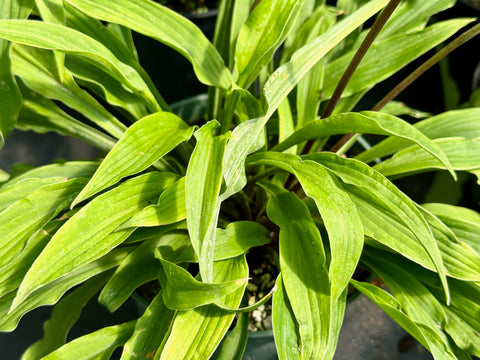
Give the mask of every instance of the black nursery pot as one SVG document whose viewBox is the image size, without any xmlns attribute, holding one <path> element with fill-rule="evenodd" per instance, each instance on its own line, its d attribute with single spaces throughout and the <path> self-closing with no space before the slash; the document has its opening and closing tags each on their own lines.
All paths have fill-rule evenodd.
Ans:
<svg viewBox="0 0 480 360">
<path fill-rule="evenodd" d="M 172 103 L 192 96 L 198 94 L 206 92 L 206 86 L 202 84 L 197 80 L 190 62 L 177 52 L 165 45 L 151 38 L 135 33 L 134 34 L 134 40 L 141 64 L 150 76 L 167 103 Z M 217 14 L 217 10 L 209 10 L 208 12 L 195 14 L 189 14 L 183 15 L 198 26 L 210 40 L 213 38 Z"/>
</svg>

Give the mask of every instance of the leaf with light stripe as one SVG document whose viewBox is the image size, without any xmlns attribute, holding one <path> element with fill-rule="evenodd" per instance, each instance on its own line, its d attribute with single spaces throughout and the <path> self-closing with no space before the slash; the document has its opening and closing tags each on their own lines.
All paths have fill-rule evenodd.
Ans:
<svg viewBox="0 0 480 360">
<path fill-rule="evenodd" d="M 123 230 L 115 231 L 119 226 L 135 213 L 141 209 L 150 201 L 155 201 L 164 187 L 172 181 L 172 174 L 152 172 L 129 180 L 91 201 L 63 225 L 57 232 L 29 270 L 19 290 L 13 307 L 17 306 L 24 299 L 35 290 L 86 264 L 95 260 L 106 254 L 128 237 L 132 230 Z M 110 211 L 105 211 L 106 205 Z"/>
<path fill-rule="evenodd" d="M 146 169 L 173 149 L 182 142 L 189 140 L 195 128 L 189 127 L 185 122 L 173 113 L 165 112 L 160 112 L 148 116 L 138 121 L 128 128 L 126 132 L 104 159 L 90 181 L 75 200 L 72 206 L 88 198 L 109 186 L 114 184 L 124 177 L 138 173 Z"/>
<path fill-rule="evenodd" d="M 109 0 L 67 0 L 67 2 L 89 15 L 101 20 L 119 24 L 160 41 L 177 51 L 187 58 L 192 64 L 198 79 L 203 83 L 225 89 L 230 89 L 232 85 L 232 76 L 225 66 L 221 56 L 197 26 L 190 21 L 168 8 L 147 0 L 120 0 L 113 2 Z"/>
<path fill-rule="evenodd" d="M 0 213 L 0 269 L 8 265 L 10 261 L 20 254 L 23 250 L 29 238 L 38 231 L 61 211 L 67 209 L 87 180 L 83 178 L 76 178 L 69 180 L 65 180 L 41 187 L 24 198 L 19 200 Z"/>
<path fill-rule="evenodd" d="M 224 311 L 214 305 L 207 305 L 196 309 L 177 312 L 172 324 L 170 333 L 163 346 L 160 348 L 155 356 L 154 360 L 174 360 L 181 359 L 185 360 L 204 359 L 208 359 L 213 353 L 226 333 L 236 314 Z M 213 280 L 214 284 L 248 277 L 248 266 L 244 255 L 235 258 L 214 263 Z M 237 308 L 240 304 L 244 291 L 244 287 L 219 300 L 229 308 Z M 202 336 L 209 333 L 208 337 Z"/>
<path fill-rule="evenodd" d="M 398 152 L 392 157 L 374 166 L 375 169 L 386 176 L 404 176 L 409 174 L 439 169 L 445 169 L 445 167 L 438 159 L 418 148 L 418 146 L 412 146 Z M 477 154 L 480 154 L 480 137 L 470 139 L 460 138 L 444 138 L 434 140 L 434 143 L 441 148 L 449 160 L 454 170 L 475 170 L 480 168 L 480 159 Z"/>
<path fill-rule="evenodd" d="M 321 357 L 327 346 L 329 336 L 331 305 L 329 277 L 322 241 L 320 234 L 305 204 L 292 193 L 273 188 L 274 193 L 267 204 L 267 216 L 280 227 L 280 266 L 284 287 L 299 326 L 300 344 L 302 359 L 317 359 Z"/>
<path fill-rule="evenodd" d="M 214 131 L 220 124 L 215 121 L 210 121 L 195 133 L 197 143 L 189 163 L 186 175 L 185 201 L 186 205 L 188 230 L 191 238 L 192 244 L 199 259 L 200 273 L 204 282 L 212 282 L 212 268 L 214 256 L 215 234 L 221 202 L 219 198 L 223 176 L 223 160 L 226 143 L 230 134 L 215 136 Z"/>
</svg>

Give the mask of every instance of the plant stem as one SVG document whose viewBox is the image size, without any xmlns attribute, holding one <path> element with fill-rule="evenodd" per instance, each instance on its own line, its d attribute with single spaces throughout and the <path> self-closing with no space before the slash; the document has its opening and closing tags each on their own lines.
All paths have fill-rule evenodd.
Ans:
<svg viewBox="0 0 480 360">
<path fill-rule="evenodd" d="M 381 13 L 377 18 L 367 34 L 367 35 L 353 57 L 334 91 L 334 92 L 320 118 L 330 117 L 355 71 L 374 41 L 400 2 L 402 0 L 390 0 L 390 1 Z M 306 144 L 301 154 L 307 154 L 311 149 L 316 139 L 310 139 Z"/>
<path fill-rule="evenodd" d="M 395 87 L 382 99 L 372 108 L 372 111 L 379 111 L 403 91 L 408 86 L 425 72 L 444 58 L 451 52 L 471 39 L 480 33 L 480 24 L 478 24 L 460 35 L 435 54 L 422 64 Z M 344 146 L 355 134 L 346 134 L 329 150 L 333 152 L 336 152 Z"/>
</svg>

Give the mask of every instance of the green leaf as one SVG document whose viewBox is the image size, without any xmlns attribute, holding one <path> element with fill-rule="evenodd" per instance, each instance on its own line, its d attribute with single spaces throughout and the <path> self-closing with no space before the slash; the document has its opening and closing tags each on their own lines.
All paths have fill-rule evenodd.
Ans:
<svg viewBox="0 0 480 360">
<path fill-rule="evenodd" d="M 154 238 L 146 240 L 140 245 L 125 259 L 112 276 L 102 290 L 99 296 L 99 302 L 104 305 L 112 312 L 116 311 L 130 296 L 138 287 L 150 281 L 157 279 L 159 271 L 162 269 L 161 264 L 155 256 L 155 251 L 159 246 L 161 255 L 168 260 L 174 257 L 172 261 L 190 244 L 188 235 L 182 232 L 175 232 L 166 234 L 161 231 L 157 231 L 158 234 Z"/>
<path fill-rule="evenodd" d="M 46 179 L 56 177 L 62 177 L 68 179 L 84 177 L 89 179 L 98 166 L 98 163 L 91 161 L 72 161 L 70 162 L 66 162 L 62 164 L 51 164 L 32 169 L 18 176 L 14 177 L 0 187 L 0 189 L 5 190 L 26 179 Z"/>
<path fill-rule="evenodd" d="M 22 105 L 22 97 L 12 72 L 10 51 L 12 44 L 0 38 L 0 82 L 2 95 L 0 98 L 0 150 L 4 145 L 5 139 L 11 132 L 14 128 Z M 0 19 L 21 18 L 26 18 L 34 4 L 33 0 L 27 1 L 9 0 L 5 0 L 0 8 Z"/>
<path fill-rule="evenodd" d="M 458 239 L 476 251 L 477 254 L 480 254 L 480 214 L 479 214 L 473 210 L 457 206 L 442 204 L 424 204 L 422 206 L 436 216 L 451 229 Z"/>
<path fill-rule="evenodd" d="M 22 355 L 22 360 L 34 360 L 39 359 L 48 354 L 54 351 L 66 343 L 68 333 L 73 325 L 77 322 L 83 309 L 87 303 L 100 289 L 106 280 L 104 275 L 103 279 L 96 277 L 88 281 L 58 302 L 52 312 L 51 318 L 44 323 L 44 337 L 29 347 Z"/>
<path fill-rule="evenodd" d="M 65 180 L 41 187 L 34 191 L 24 198 L 19 200 L 0 213 L 0 268 L 4 268 L 17 256 L 22 252 L 27 243 L 29 238 L 33 235 L 58 214 L 63 210 L 67 209 L 86 181 L 82 178 L 75 178 L 77 179 Z"/>
<path fill-rule="evenodd" d="M 157 205 L 150 205 L 143 209 L 122 225 L 121 228 L 134 227 L 152 227 L 170 224 L 186 219 L 185 192 L 185 177 L 183 177 L 166 188 L 166 189 L 160 196 Z"/>
<path fill-rule="evenodd" d="M 121 249 L 115 249 L 105 256 L 98 260 L 83 266 L 48 284 L 35 291 L 28 299 L 20 304 L 15 309 L 9 310 L 15 297 L 15 292 L 11 292 L 1 297 L 0 298 L 0 314 L 2 314 L 0 321 L 0 329 L 3 331 L 11 331 L 15 329 L 21 317 L 28 312 L 41 306 L 55 304 L 66 291 L 92 277 L 119 265 L 132 249 L 132 247 L 125 247 Z"/>
<path fill-rule="evenodd" d="M 347 159 L 332 153 L 323 152 L 305 156 L 307 158 L 318 162 L 330 169 L 346 183 L 354 186 L 361 192 L 365 192 L 367 197 L 377 206 L 384 209 L 388 212 L 393 212 L 397 218 L 409 228 L 425 249 L 433 262 L 444 287 L 448 299 L 448 285 L 446 279 L 443 261 L 438 246 L 426 221 L 414 203 L 387 179 L 379 173 L 362 162 L 352 159 Z"/>
<path fill-rule="evenodd" d="M 172 150 L 183 141 L 187 141 L 192 135 L 194 128 L 189 126 L 173 113 L 163 112 L 150 115 L 138 121 L 127 129 L 125 133 L 105 158 L 90 181 L 75 200 L 73 206 L 99 192 L 123 178 L 143 171 Z"/>
<path fill-rule="evenodd" d="M 406 34 L 402 33 L 374 43 L 371 46 L 349 82 L 344 92 L 342 93 L 342 97 L 346 97 L 368 89 L 397 72 L 403 67 L 418 57 L 441 43 L 463 27 L 472 22 L 472 19 L 455 19 L 437 23 L 423 30 Z M 326 67 L 323 91 L 325 100 L 331 97 L 339 79 L 342 75 L 350 62 L 355 51 L 352 51 L 329 63 Z M 382 59 L 381 63 L 377 59 Z"/>
<path fill-rule="evenodd" d="M 108 359 L 113 352 L 117 347 L 121 346 L 127 341 L 134 331 L 136 321 L 130 321 L 130 322 L 119 325 L 112 326 L 104 328 L 83 336 L 72 341 L 59 348 L 59 349 L 43 358 L 46 360 L 59 360 L 69 358 L 74 358 L 80 360 L 95 360 L 102 355 L 102 359 Z"/>
<path fill-rule="evenodd" d="M 271 75 L 264 88 L 264 94 L 268 104 L 267 118 L 271 116 L 283 100 L 305 74 L 334 47 L 353 31 L 387 4 L 388 0 L 371 0 L 351 15 L 336 24 L 324 33 L 302 47 L 293 54 L 290 61 L 281 66 Z"/>
<path fill-rule="evenodd" d="M 325 167 L 315 162 L 307 160 L 302 162 L 298 156 L 288 154 L 272 153 L 261 153 L 251 158 L 262 163 L 282 167 L 295 175 L 298 179 L 307 196 L 313 198 L 321 215 L 328 233 L 331 252 L 331 258 L 329 270 L 329 276 L 331 284 L 331 297 L 332 303 L 336 302 L 348 283 L 356 268 L 363 246 L 363 228 L 355 206 L 338 181 Z"/>
<path fill-rule="evenodd" d="M 419 328 L 401 309 L 402 307 L 399 301 L 394 297 L 385 291 L 378 287 L 368 283 L 355 281 L 352 278 L 351 283 L 356 289 L 362 293 L 389 315 L 392 319 L 424 346 L 429 349 L 427 341 Z"/>
<path fill-rule="evenodd" d="M 104 45 L 96 40 L 76 30 L 65 26 L 37 21 L 25 20 L 0 20 L 0 37 L 15 42 L 40 48 L 59 51 L 84 57 L 100 68 L 106 71 L 131 90 L 142 95 L 151 105 L 152 109 L 159 109 L 155 99 L 147 85 L 143 79 L 135 69 L 121 61 Z"/>
<path fill-rule="evenodd" d="M 186 186 L 185 193 L 185 198 L 188 228 L 192 243 L 199 260 L 200 273 L 204 282 L 212 282 L 212 267 L 214 255 L 215 239 L 215 233 L 220 207 L 219 197 L 222 183 L 223 160 L 225 147 L 229 134 L 214 136 L 214 131 L 220 124 L 215 121 L 210 121 L 195 133 L 197 144 L 189 162 L 185 182 Z"/>
<path fill-rule="evenodd" d="M 59 229 L 42 253 L 37 259 L 28 272 L 19 290 L 13 307 L 17 306 L 24 299 L 35 290 L 70 272 L 103 256 L 124 240 L 130 234 L 131 230 L 123 230 L 115 231 L 118 227 L 135 213 L 141 209 L 150 201 L 154 201 L 159 195 L 166 183 L 171 182 L 172 174 L 152 172 L 129 180 L 117 187 L 97 197 L 86 205 Z M 105 206 L 108 206 L 109 211 L 105 212 Z"/>
<path fill-rule="evenodd" d="M 154 360 L 172 360 L 183 359 L 187 360 L 200 359 L 208 359 L 213 353 L 230 326 L 234 318 L 235 314 L 224 311 L 214 305 L 207 305 L 193 310 L 181 311 L 177 312 L 172 324 L 170 333 L 164 344 L 158 351 Z M 213 283 L 219 283 L 248 277 L 248 268 L 244 255 L 239 257 L 223 261 L 214 262 Z M 239 306 L 244 292 L 244 287 L 219 300 L 225 305 L 231 308 L 235 308 Z M 197 336 L 200 334 L 209 334 L 209 337 L 201 336 Z"/>
<path fill-rule="evenodd" d="M 443 307 L 447 315 L 447 324 L 445 325 L 445 329 L 459 347 L 464 350 L 468 353 L 476 356 L 480 356 L 480 336 L 478 332 L 478 328 L 472 326 L 466 322 L 454 311 L 447 307 Z"/>
<path fill-rule="evenodd" d="M 226 89 L 230 89 L 232 85 L 232 78 L 220 55 L 197 26 L 182 16 L 168 8 L 146 0 L 123 0 L 113 3 L 108 0 L 67 0 L 67 2 L 89 15 L 101 20 L 119 24 L 164 43 L 186 57 L 192 64 L 198 79 L 205 84 Z"/>
<path fill-rule="evenodd" d="M 409 174 L 438 169 L 445 169 L 445 166 L 436 158 L 429 153 L 425 152 L 415 145 L 398 152 L 392 157 L 373 167 L 386 176 L 404 176 Z M 433 140 L 434 142 L 442 151 L 447 157 L 454 170 L 474 170 L 480 168 L 480 161 L 477 155 L 480 153 L 480 137 L 470 139 L 460 138 L 445 138 Z"/>
<path fill-rule="evenodd" d="M 26 85 L 31 89 L 42 96 L 55 100 L 59 100 L 71 108 L 82 114 L 95 124 L 106 131 L 115 138 L 119 138 L 124 132 L 126 128 L 123 124 L 110 113 L 93 97 L 87 92 L 79 87 L 73 79 L 72 75 L 66 70 L 63 71 L 63 81 L 59 82 L 52 70 L 55 65 L 51 52 L 44 50 L 15 44 L 12 53 L 12 59 L 15 74 L 23 79 Z"/>
<path fill-rule="evenodd" d="M 272 149 L 274 151 L 282 151 L 290 147 L 303 141 L 324 136 L 353 133 L 367 133 L 381 135 L 394 135 L 416 143 L 438 159 L 455 175 L 447 158 L 440 148 L 426 136 L 402 119 L 389 115 L 381 113 L 368 111 L 357 113 L 344 113 L 324 119 L 320 119 L 312 122 L 297 131 L 284 141 Z"/>
<path fill-rule="evenodd" d="M 321 357 L 328 343 L 330 323 L 331 303 L 329 277 L 322 241 L 320 234 L 305 204 L 292 193 L 273 189 L 278 193 L 272 195 L 267 205 L 267 214 L 270 219 L 280 226 L 280 266 L 284 287 L 299 326 L 299 331 L 302 355 L 303 359 L 317 359 Z"/>
<path fill-rule="evenodd" d="M 243 88 L 248 88 L 266 64 L 271 60 L 273 55 L 277 49 L 283 42 L 294 24 L 304 0 L 262 0 L 257 5 L 249 15 L 247 20 L 239 32 L 235 54 L 236 69 L 238 73 L 238 85 Z"/>
<path fill-rule="evenodd" d="M 421 131 L 424 135 L 431 139 L 436 139 L 446 137 L 455 137 L 474 138 L 480 136 L 480 121 L 478 121 L 480 114 L 480 109 L 476 108 L 465 109 L 445 112 L 441 114 L 418 122 L 413 125 L 417 130 Z M 360 154 L 356 158 L 359 160 L 366 162 L 392 154 L 412 145 L 404 139 L 396 137 L 390 137 L 377 144 L 370 149 Z"/>
<path fill-rule="evenodd" d="M 440 303 L 435 297 L 421 282 L 417 280 L 417 274 L 409 272 L 405 267 L 401 259 L 387 253 L 379 252 L 370 249 L 364 253 L 365 263 L 382 278 L 395 297 L 399 300 L 410 319 L 417 323 L 429 346 L 431 351 L 435 358 L 444 359 L 457 359 L 454 355 L 454 349 L 450 346 L 449 341 L 443 329 L 447 320 L 446 315 Z"/>
<path fill-rule="evenodd" d="M 236 257 L 247 252 L 250 248 L 267 244 L 270 242 L 269 234 L 267 229 L 258 223 L 249 221 L 239 221 L 228 224 L 225 230 L 223 229 L 217 228 L 216 232 L 214 258 L 215 261 Z M 194 252 L 187 249 L 177 260 L 177 262 L 194 262 L 198 260 Z"/>
<path fill-rule="evenodd" d="M 204 305 L 211 304 L 240 288 L 244 288 L 248 280 L 247 278 L 233 280 L 220 283 L 209 283 L 197 281 L 183 268 L 165 260 L 161 259 L 161 255 L 157 250 L 156 255 L 159 258 L 164 270 L 160 278 L 163 290 L 163 299 L 166 306 L 173 310 L 190 310 Z"/>
<path fill-rule="evenodd" d="M 122 354 L 122 359 L 127 360 L 134 358 L 145 359 L 153 359 L 155 353 L 160 346 L 169 329 L 170 324 L 175 313 L 167 308 L 163 302 L 161 290 L 155 297 L 145 311 L 145 313 L 138 320 L 135 326 L 135 329 L 132 335 L 125 345 Z"/>
<path fill-rule="evenodd" d="M 299 327 L 285 291 L 281 275 L 279 275 L 276 282 L 276 289 L 273 294 L 272 315 L 272 319 L 275 342 L 279 360 L 301 360 L 302 358 L 300 340 L 298 327 Z"/>
<path fill-rule="evenodd" d="M 238 314 L 235 326 L 226 336 L 223 342 L 219 352 L 215 358 L 217 360 L 241 360 L 242 358 L 247 344 L 249 331 L 248 332 L 249 318 L 249 312 L 243 312 Z M 247 297 L 243 297 L 242 306 L 246 305 L 247 301 Z"/>
</svg>

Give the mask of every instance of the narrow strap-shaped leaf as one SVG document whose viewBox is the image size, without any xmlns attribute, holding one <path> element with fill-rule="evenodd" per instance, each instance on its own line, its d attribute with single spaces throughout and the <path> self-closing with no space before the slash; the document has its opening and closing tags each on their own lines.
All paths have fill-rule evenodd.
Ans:
<svg viewBox="0 0 480 360">
<path fill-rule="evenodd" d="M 455 19 L 436 23 L 425 29 L 407 34 L 401 33 L 399 35 L 390 37 L 380 41 L 376 42 L 371 46 L 349 82 L 345 90 L 342 94 L 343 97 L 349 96 L 368 89 L 397 72 L 406 65 L 421 55 L 443 42 L 463 27 L 472 22 L 472 19 Z M 350 52 L 335 60 L 328 64 L 325 74 L 323 91 L 325 98 L 330 98 L 337 84 L 339 78 L 344 72 L 352 58 L 354 52 Z M 379 63 L 378 59 L 383 59 Z"/>
<path fill-rule="evenodd" d="M 167 308 L 163 302 L 162 290 L 155 297 L 147 308 L 142 316 L 137 321 L 134 332 L 130 338 L 126 343 L 122 355 L 122 360 L 129 360 L 133 358 L 146 359 L 153 359 L 156 351 L 160 346 L 167 333 L 175 312 Z"/>
<path fill-rule="evenodd" d="M 309 155 L 306 158 L 319 162 L 330 169 L 346 183 L 351 184 L 365 192 L 375 199 L 374 202 L 388 209 L 398 216 L 407 227 L 412 231 L 423 246 L 431 258 L 439 275 L 448 299 L 448 289 L 442 257 L 432 233 L 425 219 L 412 201 L 387 179 L 379 173 L 362 162 L 352 159 L 347 159 L 332 153 L 323 152 Z"/>
<path fill-rule="evenodd" d="M 84 266 L 64 276 L 37 290 L 27 299 L 14 309 L 10 311 L 9 310 L 15 295 L 14 291 L 0 298 L 0 312 L 2 315 L 0 318 L 0 328 L 3 331 L 11 331 L 15 329 L 22 316 L 28 312 L 41 306 L 55 304 L 66 291 L 92 277 L 119 265 L 132 249 L 132 247 L 127 247 L 120 249 L 116 249 L 100 259 Z"/>
<path fill-rule="evenodd" d="M 68 333 L 73 325 L 77 322 L 83 309 L 87 303 L 100 289 L 106 280 L 105 275 L 91 279 L 58 302 L 52 312 L 51 318 L 44 323 L 44 337 L 29 347 L 22 355 L 22 360 L 34 360 L 39 359 L 52 352 L 66 343 Z"/>
<path fill-rule="evenodd" d="M 160 196 L 157 205 L 151 205 L 143 209 L 121 226 L 121 228 L 134 227 L 151 227 L 165 225 L 186 219 L 185 190 L 185 177 L 183 177 L 170 185 Z"/>
<path fill-rule="evenodd" d="M 267 205 L 267 213 L 270 219 L 280 226 L 280 267 L 285 290 L 298 323 L 302 357 L 304 359 L 319 359 L 327 346 L 329 335 L 331 305 L 329 276 L 323 246 L 319 231 L 310 215 L 309 211 L 305 204 L 292 193 L 272 189 L 279 194 L 272 195 Z"/>
<path fill-rule="evenodd" d="M 27 179 L 18 182 L 14 184 L 8 189 L 4 190 L 0 190 L 0 211 L 2 211 L 9 206 L 19 200 L 25 198 L 34 191 L 44 186 L 60 182 L 65 181 L 65 178 L 59 177 L 51 177 L 53 178 L 37 179 L 39 178 Z"/>
<path fill-rule="evenodd" d="M 230 89 L 232 85 L 232 78 L 220 55 L 197 26 L 188 20 L 168 8 L 146 0 L 123 0 L 113 3 L 108 0 L 68 0 L 67 2 L 91 16 L 102 20 L 119 24 L 160 41 L 173 48 L 187 58 L 192 64 L 199 80 L 206 84 L 226 89 Z"/>
<path fill-rule="evenodd" d="M 359 291 L 366 296 L 390 316 L 398 324 L 424 346 L 429 349 L 428 343 L 418 326 L 402 311 L 400 302 L 394 297 L 380 288 L 371 284 L 357 281 L 352 279 L 351 284 Z"/>
<path fill-rule="evenodd" d="M 381 135 L 393 135 L 417 144 L 441 161 L 453 173 L 448 159 L 439 147 L 432 141 L 419 131 L 402 119 L 386 114 L 375 112 L 366 111 L 358 113 L 344 113 L 327 118 L 317 120 L 308 124 L 294 133 L 287 139 L 272 149 L 274 151 L 282 151 L 290 147 L 303 141 L 323 136 L 327 136 L 351 133 L 365 133 Z"/>
<path fill-rule="evenodd" d="M 480 356 L 480 342 L 478 341 L 479 335 L 477 329 L 466 322 L 454 311 L 453 311 L 448 307 L 444 307 L 444 311 L 446 312 L 447 316 L 447 323 L 444 328 L 458 346 L 469 354 L 477 356 Z"/>
<path fill-rule="evenodd" d="M 68 179 L 70 179 L 79 177 L 90 178 L 98 166 L 98 163 L 93 161 L 73 161 L 60 164 L 51 164 L 35 168 L 11 179 L 9 181 L 2 185 L 1 189 L 5 190 L 19 182 L 26 179 L 45 179 L 55 177 L 62 177 Z"/>
<path fill-rule="evenodd" d="M 276 282 L 276 290 L 274 291 L 272 303 L 272 320 L 275 342 L 279 360 L 302 360 L 300 340 L 298 330 L 299 326 L 287 297 L 281 276 L 279 275 Z"/>
<path fill-rule="evenodd" d="M 72 217 L 67 222 L 54 236 L 28 272 L 18 292 L 14 307 L 18 304 L 34 290 L 80 267 L 99 258 L 110 251 L 127 237 L 132 230 L 120 230 L 115 232 L 118 226 L 124 222 L 136 212 L 141 209 L 150 201 L 155 201 L 165 184 L 171 181 L 172 175 L 156 172 L 152 172 L 129 180 L 117 187 L 91 201 Z M 109 211 L 105 213 L 105 204 L 108 204 Z"/>
<path fill-rule="evenodd" d="M 0 213 L 0 268 L 4 267 L 23 250 L 29 238 L 39 230 L 52 219 L 61 211 L 69 207 L 73 199 L 78 193 L 85 183 L 85 179 L 81 178 L 66 180 L 41 187 L 33 192 L 23 199 L 19 200 L 9 207 Z"/>
<path fill-rule="evenodd" d="M 468 109 L 456 110 L 443 113 L 418 122 L 412 125 L 429 138 L 434 139 L 446 137 L 455 137 L 474 138 L 480 136 L 480 108 L 470 108 Z M 412 144 L 404 139 L 396 137 L 390 137 L 373 146 L 372 148 L 356 156 L 357 159 L 366 162 L 370 162 L 376 158 L 380 158 L 397 152 L 411 145 Z"/>
<path fill-rule="evenodd" d="M 159 247 L 163 258 L 173 261 L 185 248 L 190 246 L 190 242 L 188 236 L 183 232 L 174 232 L 170 234 L 163 234 L 158 230 L 158 235 L 151 239 L 146 240 L 139 246 L 125 259 L 112 276 L 102 290 L 99 296 L 99 302 L 104 305 L 112 312 L 118 309 L 131 295 L 138 287 L 150 281 L 157 279 L 159 271 L 161 271 L 161 264 L 155 256 L 155 250 Z"/>
<path fill-rule="evenodd" d="M 238 85 L 243 88 L 248 88 L 253 81 L 258 75 L 263 67 L 270 61 L 274 53 L 285 39 L 295 22 L 304 0 L 263 0 L 257 5 L 249 15 L 247 20 L 239 32 L 235 54 L 236 69 L 238 73 Z"/>
<path fill-rule="evenodd" d="M 177 312 L 172 324 L 170 333 L 164 344 L 157 353 L 154 360 L 173 360 L 182 359 L 186 360 L 203 359 L 208 359 L 213 353 L 226 333 L 236 314 L 226 312 L 213 305 L 207 305 L 196 309 Z M 248 267 L 244 255 L 231 259 L 214 263 L 213 282 L 218 283 L 244 278 L 248 276 Z M 225 305 L 234 308 L 239 306 L 244 292 L 244 287 L 219 300 Z M 209 333 L 208 337 L 202 335 Z"/>
<path fill-rule="evenodd" d="M 3 146 L 6 138 L 11 132 L 15 126 L 22 103 L 22 98 L 13 75 L 11 64 L 11 59 L 10 55 L 11 45 L 7 40 L 0 39 L 0 82 L 2 85 L 2 94 L 0 97 L 0 150 Z M 0 7 L 0 19 L 26 18 L 34 4 L 32 0 L 21 2 L 17 0 L 5 0 Z"/>
<path fill-rule="evenodd" d="M 192 135 L 194 128 L 189 126 L 173 113 L 161 112 L 147 116 L 130 126 L 114 147 L 107 155 L 90 181 L 75 200 L 72 206 L 84 200 L 117 182 L 124 177 L 138 173 L 149 167 L 182 142 L 188 140 Z"/>
<path fill-rule="evenodd" d="M 162 259 L 160 254 L 157 250 L 157 257 L 159 257 L 163 267 L 163 272 L 160 277 L 162 283 L 163 293 L 163 299 L 166 306 L 173 310 L 190 310 L 204 305 L 211 304 L 242 287 L 242 289 L 249 279 L 237 279 L 219 283 L 208 283 L 195 280 L 186 270 L 179 266 Z"/>
<path fill-rule="evenodd" d="M 12 58 L 15 74 L 23 79 L 27 87 L 47 98 L 55 100 L 59 100 L 71 108 L 82 114 L 94 123 L 114 137 L 118 138 L 122 135 L 126 128 L 123 124 L 110 113 L 93 97 L 84 90 L 80 88 L 71 75 L 67 70 L 62 71 L 63 81 L 59 82 L 51 68 L 55 66 L 54 60 L 50 52 L 40 49 L 15 44 L 12 53 Z"/>
<path fill-rule="evenodd" d="M 112 326 L 101 329 L 89 334 L 85 335 L 70 342 L 61 347 L 57 350 L 43 358 L 46 360 L 59 360 L 69 358 L 74 358 L 80 360 L 96 360 L 101 355 L 105 355 L 102 358 L 108 359 L 116 348 L 123 345 L 130 337 L 134 331 L 135 327 L 136 321 L 130 321 L 130 322 L 119 325 Z"/>
<path fill-rule="evenodd" d="M 107 47 L 94 39 L 74 29 L 64 26 L 37 21 L 27 20 L 0 20 L 0 37 L 15 42 L 44 49 L 55 50 L 83 56 L 91 61 L 96 65 L 105 70 L 132 90 L 141 94 L 149 101 L 153 109 L 157 108 L 155 99 L 150 90 L 143 79 L 135 69 L 119 60 Z"/>
<path fill-rule="evenodd" d="M 429 346 L 435 357 L 441 359 L 457 359 L 454 355 L 455 350 L 449 345 L 449 340 L 446 334 L 443 330 L 447 320 L 446 315 L 440 303 L 435 297 L 421 282 L 416 279 L 416 274 L 408 272 L 402 265 L 402 261 L 396 257 L 384 252 L 378 252 L 370 249 L 364 253 L 365 263 L 382 278 L 395 297 L 399 300 L 410 319 L 417 323 Z"/>
<path fill-rule="evenodd" d="M 349 280 L 353 274 L 360 258 L 363 245 L 363 228 L 355 206 L 342 186 L 330 172 L 323 166 L 312 161 L 303 161 L 297 156 L 289 154 L 271 153 L 262 153 L 252 157 L 261 163 L 277 166 L 289 171 L 297 177 L 307 195 L 315 200 L 315 202 L 325 224 L 329 237 L 331 256 L 329 275 L 331 286 L 332 304 L 336 301 L 348 284 Z"/>
<path fill-rule="evenodd" d="M 386 176 L 400 176 L 409 174 L 437 169 L 445 169 L 444 165 L 440 163 L 438 159 L 427 153 L 421 150 L 415 145 L 398 152 L 392 157 L 373 167 Z M 478 155 L 480 152 L 480 137 L 470 139 L 460 138 L 444 138 L 434 140 L 434 143 L 441 148 L 449 160 L 454 170 L 474 170 L 480 168 L 480 159 Z"/>
<path fill-rule="evenodd" d="M 187 215 L 187 224 L 192 243 L 199 260 L 200 273 L 204 282 L 212 282 L 212 267 L 214 255 L 215 233 L 220 206 L 219 198 L 223 176 L 223 160 L 225 147 L 229 134 L 214 136 L 214 131 L 220 125 L 215 120 L 205 125 L 195 133 L 197 144 L 191 157 L 187 170 L 185 183 L 186 187 L 185 194 L 185 199 Z"/>
</svg>

